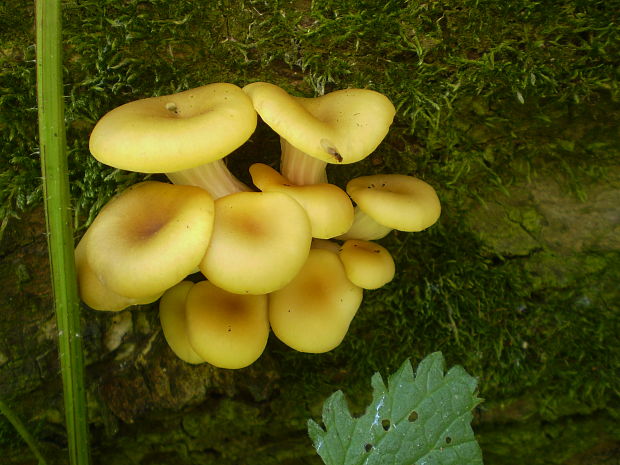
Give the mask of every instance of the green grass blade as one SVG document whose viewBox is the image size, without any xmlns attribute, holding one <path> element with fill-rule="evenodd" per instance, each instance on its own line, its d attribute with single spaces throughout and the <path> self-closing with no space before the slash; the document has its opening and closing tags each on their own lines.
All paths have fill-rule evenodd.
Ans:
<svg viewBox="0 0 620 465">
<path fill-rule="evenodd" d="M 0 414 L 4 415 L 14 428 L 28 446 L 33 454 L 39 462 L 39 465 L 47 465 L 47 463 L 37 446 L 36 442 L 25 426 L 17 416 L 1 399 L 0 402 Z"/>
<path fill-rule="evenodd" d="M 67 167 L 62 74 L 61 5 L 60 0 L 38 0 L 36 6 L 37 62 L 37 85 L 41 166 L 43 178 L 51 273 L 59 337 L 59 351 L 64 392 L 66 424 L 71 465 L 85 465 L 90 461 L 84 378 L 84 360 L 80 336 L 79 303 L 74 257 L 74 248 L 71 223 L 72 219 Z"/>
</svg>

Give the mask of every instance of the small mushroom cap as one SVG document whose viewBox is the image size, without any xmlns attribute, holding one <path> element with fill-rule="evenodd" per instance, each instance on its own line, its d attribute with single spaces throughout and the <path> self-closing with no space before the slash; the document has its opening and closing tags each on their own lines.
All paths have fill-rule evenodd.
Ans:
<svg viewBox="0 0 620 465">
<path fill-rule="evenodd" d="M 141 305 L 151 303 L 159 299 L 162 293 L 160 292 L 154 295 L 136 299 L 120 295 L 112 291 L 104 286 L 93 271 L 87 261 L 86 252 L 86 245 L 89 235 L 87 231 L 78 244 L 75 250 L 76 271 L 78 280 L 78 290 L 81 300 L 92 309 L 100 311 L 106 311 L 117 312 L 134 305 Z"/>
<path fill-rule="evenodd" d="M 349 326 L 361 303 L 363 295 L 362 289 L 354 284 L 347 278 L 344 268 L 337 254 L 325 249 L 316 249 L 312 248 L 303 268 L 290 284 L 269 295 L 269 319 L 274 334 L 289 347 L 302 352 L 319 353 L 330 351 L 339 345 L 348 331 Z"/>
<path fill-rule="evenodd" d="M 87 261 L 101 283 L 114 292 L 132 298 L 143 298 L 163 292 L 181 281 L 197 267 L 205 252 L 212 232 L 214 207 L 212 198 L 207 192 L 197 187 L 175 185 L 153 181 L 147 181 L 130 187 L 106 204 L 89 228 L 89 239 L 86 245 Z"/>
<path fill-rule="evenodd" d="M 296 201 L 287 195 L 276 192 L 241 192 L 221 197 L 215 201 L 215 221 L 210 244 L 200 264 L 200 270 L 213 284 L 229 292 L 241 294 L 266 294 L 280 288 L 293 279 L 305 262 L 311 243 L 311 232 L 310 223 L 305 211 Z"/>
<path fill-rule="evenodd" d="M 186 315 L 186 304 L 188 293 L 195 283 L 188 281 L 183 281 L 167 290 L 162 296 L 159 305 L 159 314 L 162 330 L 165 338 L 172 351 L 182 360 L 191 364 L 198 364 L 205 362 L 194 350 L 189 341 L 189 334 Z"/>
<path fill-rule="evenodd" d="M 326 239 L 338 236 L 349 230 L 353 221 L 354 209 L 349 196 L 341 189 L 334 185 L 326 183 L 298 186 L 293 184 L 287 179 L 270 166 L 257 162 L 250 167 L 250 172 L 254 184 L 263 192 L 280 192 L 293 198 L 304 208 L 310 221 L 312 232 L 312 237 Z"/>
<path fill-rule="evenodd" d="M 344 242 L 340 249 L 339 256 L 344 266 L 348 278 L 356 285 L 365 289 L 376 289 L 381 287 L 391 281 L 395 274 L 395 266 L 394 261 L 389 251 L 380 245 L 369 241 L 351 239 Z"/>
<path fill-rule="evenodd" d="M 99 120 L 92 131 L 89 144 L 92 155 L 102 163 L 121 169 L 150 173 L 172 172 L 192 168 L 224 157 L 246 142 L 257 126 L 257 115 L 248 96 L 236 85 L 225 83 L 215 83 L 170 95 L 142 99 L 128 103 L 110 111 Z"/>
<path fill-rule="evenodd" d="M 255 82 L 242 88 L 250 97 L 256 110 L 263 120 L 267 124 L 290 144 L 305 153 L 329 163 L 347 164 L 361 160 L 374 151 L 386 135 L 395 115 L 395 108 L 386 96 L 375 91 L 364 89 L 352 89 L 340 90 L 315 98 L 305 98 L 292 96 L 278 86 L 263 82 Z"/>
<path fill-rule="evenodd" d="M 435 223 L 439 219 L 441 208 L 440 203 L 434 188 L 425 182 L 415 177 L 397 174 L 380 174 L 359 177 L 349 181 L 346 187 L 347 192 L 363 212 L 380 224 L 396 230 L 412 232 L 422 231 Z"/>
<path fill-rule="evenodd" d="M 233 294 L 220 289 L 208 281 L 203 281 L 194 285 L 187 294 L 186 314 L 190 343 L 198 355 L 207 362 L 219 368 L 236 369 L 246 367 L 258 359 L 265 349 L 269 334 L 267 295 L 247 295 Z"/>
</svg>

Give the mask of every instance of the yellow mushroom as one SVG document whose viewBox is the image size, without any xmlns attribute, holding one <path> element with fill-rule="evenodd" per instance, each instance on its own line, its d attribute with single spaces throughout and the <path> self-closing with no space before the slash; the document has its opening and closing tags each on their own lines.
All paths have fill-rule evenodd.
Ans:
<svg viewBox="0 0 620 465">
<path fill-rule="evenodd" d="M 389 251 L 381 245 L 368 241 L 350 239 L 344 242 L 339 251 L 339 256 L 344 266 L 347 277 L 356 285 L 364 289 L 376 289 L 381 287 L 391 281 L 395 274 L 395 266 L 394 261 Z"/>
<path fill-rule="evenodd" d="M 227 168 L 222 159 L 247 141 L 256 128 L 257 116 L 247 95 L 236 85 L 225 83 L 214 83 L 174 94 L 137 100 L 123 105 L 108 112 L 96 124 L 91 134 L 89 144 L 92 155 L 102 163 L 121 169 L 149 173 L 166 173 L 175 184 L 197 185 L 205 189 L 215 198 L 234 192 L 248 190 Z"/>
<path fill-rule="evenodd" d="M 104 287 L 120 295 L 135 299 L 142 299 L 162 293 L 182 280 L 196 269 L 208 246 L 213 226 L 213 200 L 207 192 L 197 187 L 176 185 L 152 181 L 147 181 L 132 186 L 108 202 L 95 219 L 88 230 L 89 238 L 85 246 L 86 260 L 96 277 Z"/>
<path fill-rule="evenodd" d="M 206 280 L 194 285 L 188 292 L 185 311 L 190 344 L 197 354 L 205 361 L 219 368 L 236 369 L 246 367 L 258 359 L 265 349 L 269 334 L 269 327 L 266 295 L 243 295 L 226 292 Z"/>
<path fill-rule="evenodd" d="M 282 155 L 281 170 L 282 174 L 295 184 L 302 185 L 326 182 L 325 168 L 327 163 L 338 164 L 348 164 L 361 160 L 374 151 L 386 135 L 395 115 L 395 108 L 385 95 L 366 89 L 348 89 L 335 91 L 315 98 L 305 98 L 292 96 L 278 86 L 263 82 L 256 82 L 245 86 L 243 90 L 249 95 L 257 112 L 266 124 L 281 136 Z"/>
<path fill-rule="evenodd" d="M 239 192 L 215 200 L 215 221 L 211 241 L 199 266 L 202 273 L 215 285 L 229 292 L 243 294 L 266 294 L 284 286 L 296 275 L 305 262 L 311 243 L 311 229 L 309 220 L 305 211 L 296 201 L 287 195 L 277 192 Z"/>
<path fill-rule="evenodd" d="M 337 254 L 322 248 L 312 248 L 307 260 L 300 272 L 288 285 L 269 295 L 269 320 L 274 334 L 288 346 L 298 351 L 312 353 L 322 353 L 332 350 L 341 343 L 362 301 L 363 290 L 354 284 L 347 278 L 344 267 Z"/>
<path fill-rule="evenodd" d="M 165 338 L 172 351 L 182 360 L 191 364 L 198 364 L 206 362 L 195 351 L 190 343 L 188 326 L 186 315 L 186 307 L 187 297 L 190 290 L 195 284 L 190 281 L 183 281 L 169 289 L 163 294 L 159 303 L 159 316 L 162 329 Z"/>
<path fill-rule="evenodd" d="M 347 183 L 346 190 L 356 204 L 353 224 L 347 233 L 338 238 L 343 239 L 355 239 L 372 240 L 384 237 L 393 229 L 410 232 L 419 232 L 431 226 L 438 220 L 441 210 L 440 202 L 433 187 L 427 183 L 415 177 L 397 174 L 380 174 L 355 178 Z"/>
<path fill-rule="evenodd" d="M 295 199 L 305 210 L 310 221 L 312 232 L 312 237 L 316 238 L 327 239 L 340 235 L 348 231 L 353 221 L 353 206 L 347 193 L 335 185 L 324 183 L 300 186 L 295 185 L 270 166 L 260 163 L 254 163 L 250 168 L 250 173 L 254 184 L 263 192 L 281 192 Z"/>
<path fill-rule="evenodd" d="M 132 298 L 120 295 L 105 287 L 92 270 L 87 261 L 86 252 L 86 244 L 90 233 L 87 231 L 79 242 L 75 249 L 75 254 L 76 270 L 78 281 L 78 290 L 81 300 L 88 306 L 94 310 L 118 312 L 134 305 L 140 305 L 154 302 L 161 297 L 162 292 L 141 298 Z"/>
</svg>

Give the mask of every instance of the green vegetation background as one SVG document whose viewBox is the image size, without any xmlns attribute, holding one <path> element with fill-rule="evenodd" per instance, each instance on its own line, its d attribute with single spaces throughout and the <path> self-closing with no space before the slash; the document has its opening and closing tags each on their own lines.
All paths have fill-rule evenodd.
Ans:
<svg viewBox="0 0 620 465">
<path fill-rule="evenodd" d="M 538 175 L 560 178 L 567 198 L 586 201 L 587 187 L 604 179 L 619 160 L 620 42 L 618 1 L 449 0 L 434 2 L 411 1 L 329 0 L 304 1 L 74 0 L 64 2 L 65 88 L 70 171 L 77 237 L 112 195 L 145 176 L 104 167 L 88 155 L 89 130 L 105 112 L 129 100 L 172 93 L 212 82 L 230 82 L 241 86 L 257 80 L 276 83 L 295 95 L 312 96 L 347 87 L 372 88 L 390 97 L 399 112 L 389 135 L 374 155 L 355 165 L 329 170 L 331 180 L 341 185 L 354 176 L 375 172 L 413 174 L 435 185 L 445 208 L 440 223 L 422 234 L 393 234 L 383 241 L 397 259 L 397 278 L 381 291 L 369 292 L 345 342 L 336 352 L 320 356 L 298 355 L 274 341 L 269 346 L 286 390 L 276 407 L 297 431 L 304 430 L 304 415 L 317 412 L 315 403 L 340 387 L 353 397 L 366 390 L 372 372 L 390 373 L 407 358 L 417 361 L 432 351 L 442 350 L 450 364 L 461 364 L 480 381 L 482 404 L 476 429 L 488 463 L 560 464 L 602 442 L 618 440 L 620 352 L 617 284 L 620 277 L 618 251 L 597 251 L 579 257 L 566 279 L 542 281 L 524 264 L 533 251 L 520 256 L 504 256 L 489 248 L 466 219 L 470 210 Z M 42 204 L 37 144 L 33 20 L 33 2 L 5 0 L 0 6 L 0 231 L 18 227 L 20 216 Z M 277 138 L 263 126 L 230 162 L 233 170 L 247 180 L 246 168 L 254 159 L 275 163 L 279 151 Z M 550 261 L 558 257 L 535 250 Z M 358 408 L 367 399 L 358 395 Z"/>
</svg>

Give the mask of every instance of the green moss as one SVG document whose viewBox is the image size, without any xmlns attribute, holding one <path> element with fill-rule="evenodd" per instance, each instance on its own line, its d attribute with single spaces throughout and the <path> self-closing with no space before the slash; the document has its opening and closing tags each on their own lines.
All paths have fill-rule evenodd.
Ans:
<svg viewBox="0 0 620 465">
<path fill-rule="evenodd" d="M 500 465 L 518 463 L 535 463 L 543 465 L 557 465 L 566 463 L 570 459 L 585 451 L 585 460 L 571 463 L 595 464 L 613 464 L 614 461 L 597 460 L 591 450 L 603 441 L 620 441 L 620 434 L 617 419 L 602 413 L 589 418 L 577 416 L 568 418 L 556 423 L 549 423 L 535 419 L 506 425 L 500 430 L 493 431 L 483 426 L 479 426 L 481 446 L 486 450 L 485 463 Z M 588 434 L 583 433 L 588 430 Z"/>
<path fill-rule="evenodd" d="M 603 274 L 609 266 L 613 266 L 618 259 L 617 253 L 603 254 L 567 254 L 548 252 L 541 252 L 534 255 L 531 260 L 523 265 L 529 271 L 532 278 L 532 288 L 535 290 L 542 290 L 550 288 L 568 288 L 576 286 L 583 279 L 589 280 L 591 276 Z"/>
<path fill-rule="evenodd" d="M 509 256 L 527 256 L 536 250 L 541 248 L 541 242 L 535 235 L 540 231 L 541 223 L 544 219 L 534 208 L 523 210 L 491 201 L 484 205 L 473 207 L 467 215 L 470 226 L 477 232 L 479 237 L 493 253 Z M 529 224 L 522 224 L 526 220 Z"/>
<path fill-rule="evenodd" d="M 10 449 L 17 448 L 17 446 L 23 446 L 21 439 L 11 424 L 4 416 L 0 416 L 0 446 L 4 449 Z"/>
</svg>

